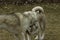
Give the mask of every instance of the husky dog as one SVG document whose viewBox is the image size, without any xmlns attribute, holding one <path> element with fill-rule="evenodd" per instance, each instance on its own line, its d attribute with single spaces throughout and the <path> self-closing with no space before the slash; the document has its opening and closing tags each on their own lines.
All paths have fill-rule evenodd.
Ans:
<svg viewBox="0 0 60 40">
<path fill-rule="evenodd" d="M 43 8 L 39 6 L 33 8 L 32 11 L 27 11 L 22 14 L 21 13 L 16 13 L 16 14 L 19 17 L 19 20 L 20 20 L 20 27 L 21 27 L 21 40 L 34 40 L 34 39 L 43 40 L 44 39 L 44 33 L 45 33 L 45 14 L 44 14 L 44 11 Z M 37 33 L 36 37 L 33 39 L 33 35 Z M 29 38 L 26 38 L 28 36 Z M 31 36 L 29 37 L 29 36 Z M 31 38 L 30 38 L 31 37 Z"/>
</svg>

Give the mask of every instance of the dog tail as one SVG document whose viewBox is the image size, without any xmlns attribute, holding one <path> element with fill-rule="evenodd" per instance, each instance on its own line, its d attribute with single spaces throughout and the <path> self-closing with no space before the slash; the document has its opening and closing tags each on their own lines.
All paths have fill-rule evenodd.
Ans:
<svg viewBox="0 0 60 40">
<path fill-rule="evenodd" d="M 42 13 L 44 13 L 44 9 L 40 6 L 37 6 L 33 8 L 32 11 Z"/>
</svg>

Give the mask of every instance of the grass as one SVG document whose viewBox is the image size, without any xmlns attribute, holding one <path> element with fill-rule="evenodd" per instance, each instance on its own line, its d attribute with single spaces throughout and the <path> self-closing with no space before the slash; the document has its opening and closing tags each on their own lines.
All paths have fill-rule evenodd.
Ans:
<svg viewBox="0 0 60 40">
<path fill-rule="evenodd" d="M 43 7 L 45 11 L 46 19 L 47 23 L 46 21 L 46 27 L 45 32 L 46 32 L 45 36 L 45 40 L 60 40 L 60 3 L 58 4 L 41 4 L 29 5 L 24 5 L 26 6 L 22 5 L 23 6 L 11 5 L 12 4 L 5 6 L 7 5 L 1 5 L 0 8 L 0 14 L 4 14 L 14 12 L 21 12 L 22 14 L 22 12 L 30 10 L 34 7 L 38 5 Z M 5 30 L 0 30 L 0 40 L 14 40 L 14 36 L 12 34 Z"/>
</svg>

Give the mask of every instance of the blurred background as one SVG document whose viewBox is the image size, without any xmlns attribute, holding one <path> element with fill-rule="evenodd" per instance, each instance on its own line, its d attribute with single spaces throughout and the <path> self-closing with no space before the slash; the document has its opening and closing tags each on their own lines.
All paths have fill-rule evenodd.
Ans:
<svg viewBox="0 0 60 40">
<path fill-rule="evenodd" d="M 45 36 L 45 40 L 60 40 L 60 0 L 0 0 L 0 14 L 7 14 L 13 12 L 19 12 L 23 13 L 25 11 L 31 10 L 33 7 L 38 6 L 42 6 L 44 9 L 46 17 L 46 23 Z M 14 35 L 11 35 L 13 34 L 3 29 L 1 30 L 0 28 L 0 40 L 15 40 Z"/>
<path fill-rule="evenodd" d="M 4 5 L 11 4 L 19 5 L 24 4 L 29 4 L 40 3 L 59 3 L 60 1 L 60 0 L 0 0 L 0 4 L 6 4 Z"/>
</svg>

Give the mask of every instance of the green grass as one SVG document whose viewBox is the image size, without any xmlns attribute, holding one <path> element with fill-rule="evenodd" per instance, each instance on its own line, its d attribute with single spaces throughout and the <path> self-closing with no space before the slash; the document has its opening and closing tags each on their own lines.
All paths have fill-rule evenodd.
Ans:
<svg viewBox="0 0 60 40">
<path fill-rule="evenodd" d="M 23 6 L 11 5 L 12 4 L 5 6 L 7 5 L 1 5 L 0 8 L 0 14 L 4 14 L 14 12 L 21 12 L 21 13 L 25 11 L 31 10 L 33 7 L 38 6 L 38 5 L 43 7 L 45 11 L 46 19 L 46 28 L 45 32 L 46 32 L 45 36 L 45 40 L 60 40 L 60 3 L 58 4 L 41 4 L 29 5 L 24 5 L 26 6 L 22 5 Z M 1 36 L 0 40 L 14 40 L 14 36 L 10 33 L 5 30 L 0 30 L 0 38 Z"/>
</svg>

